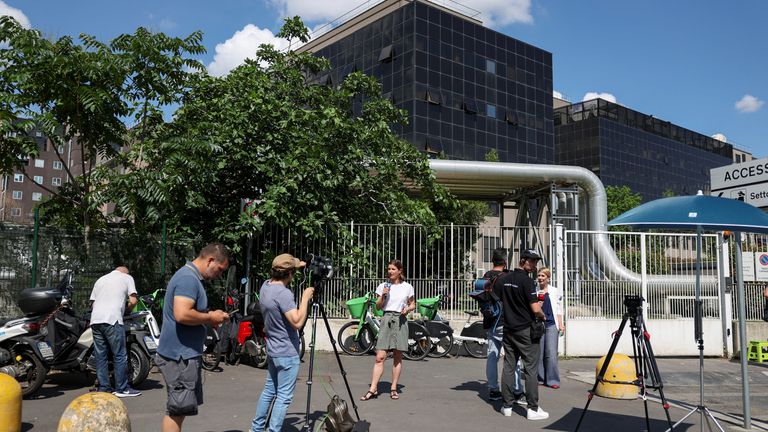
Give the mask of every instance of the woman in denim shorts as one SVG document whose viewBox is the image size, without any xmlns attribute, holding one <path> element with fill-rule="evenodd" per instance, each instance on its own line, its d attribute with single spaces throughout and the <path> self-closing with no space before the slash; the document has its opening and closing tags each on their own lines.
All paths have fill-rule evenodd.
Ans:
<svg viewBox="0 0 768 432">
<path fill-rule="evenodd" d="M 402 352 L 408 349 L 408 337 L 407 314 L 415 309 L 414 290 L 410 284 L 404 281 L 404 274 L 402 262 L 396 259 L 389 262 L 387 270 L 388 277 L 387 281 L 379 285 L 376 290 L 377 298 L 376 307 L 384 311 L 381 327 L 376 347 L 376 360 L 373 368 L 371 384 L 367 393 L 360 399 L 365 401 L 378 397 L 378 384 L 384 372 L 384 362 L 389 351 L 393 352 L 392 382 L 389 395 L 392 400 L 399 399 L 397 385 L 402 369 Z"/>
</svg>

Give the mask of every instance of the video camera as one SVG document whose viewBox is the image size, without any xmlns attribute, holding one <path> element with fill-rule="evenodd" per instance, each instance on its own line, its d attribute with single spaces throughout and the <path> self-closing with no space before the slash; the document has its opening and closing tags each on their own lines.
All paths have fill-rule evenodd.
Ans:
<svg viewBox="0 0 768 432">
<path fill-rule="evenodd" d="M 624 305 L 628 311 L 634 314 L 637 314 L 638 309 L 642 308 L 642 304 L 644 300 L 643 296 L 637 295 L 625 295 L 624 301 Z"/>
<path fill-rule="evenodd" d="M 333 265 L 331 259 L 320 255 L 308 254 L 304 260 L 306 264 L 304 271 L 304 277 L 309 281 L 310 285 L 315 287 L 317 289 L 328 279 L 332 277 L 333 273 Z"/>
</svg>

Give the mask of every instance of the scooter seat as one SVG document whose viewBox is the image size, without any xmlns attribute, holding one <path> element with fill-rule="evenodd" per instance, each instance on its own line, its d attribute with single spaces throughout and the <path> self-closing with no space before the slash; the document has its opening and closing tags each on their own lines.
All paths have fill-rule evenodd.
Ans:
<svg viewBox="0 0 768 432">
<path fill-rule="evenodd" d="M 252 315 L 247 315 L 243 317 L 241 321 L 244 322 L 249 322 L 253 320 L 254 316 Z"/>
</svg>

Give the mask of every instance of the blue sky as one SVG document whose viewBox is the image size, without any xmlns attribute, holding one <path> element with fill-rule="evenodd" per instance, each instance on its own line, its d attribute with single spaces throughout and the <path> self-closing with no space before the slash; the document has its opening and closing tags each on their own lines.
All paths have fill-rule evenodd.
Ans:
<svg viewBox="0 0 768 432">
<path fill-rule="evenodd" d="M 761 0 L 743 0 L 732 2 L 709 0 L 645 0 L 641 1 L 553 0 L 465 0 L 488 26 L 554 53 L 554 89 L 575 103 L 589 94 L 601 94 L 626 106 L 707 135 L 723 134 L 729 142 L 753 152 L 756 157 L 768 157 L 768 46 L 768 2 Z M 222 75 L 254 52 L 259 43 L 272 41 L 284 16 L 301 15 L 310 28 L 315 28 L 364 3 L 360 0 L 223 0 L 218 2 L 194 0 L 135 0 L 131 1 L 87 0 L 0 0 L 0 13 L 17 16 L 50 38 L 87 33 L 106 41 L 122 33 L 130 33 L 140 26 L 178 36 L 185 36 L 196 30 L 203 30 L 208 53 L 201 58 L 212 74 Z M 438 0 L 450 6 L 452 0 Z"/>
</svg>

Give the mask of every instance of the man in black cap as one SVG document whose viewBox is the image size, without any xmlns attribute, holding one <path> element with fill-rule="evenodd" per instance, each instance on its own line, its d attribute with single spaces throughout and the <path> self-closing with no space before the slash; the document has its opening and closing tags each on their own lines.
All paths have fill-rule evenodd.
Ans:
<svg viewBox="0 0 768 432">
<path fill-rule="evenodd" d="M 530 274 L 536 272 L 537 265 L 541 257 L 535 249 L 524 249 L 521 253 L 518 267 L 501 277 L 495 283 L 501 287 L 504 329 L 503 343 L 505 354 L 502 378 L 502 394 L 504 402 L 502 412 L 504 416 L 512 416 L 513 404 L 521 403 L 513 396 L 514 373 L 518 360 L 522 357 L 525 373 L 525 395 L 528 406 L 527 420 L 545 420 L 550 415 L 538 406 L 538 386 L 537 375 L 540 352 L 539 342 L 543 331 L 544 314 L 539 303 L 535 283 Z"/>
</svg>

